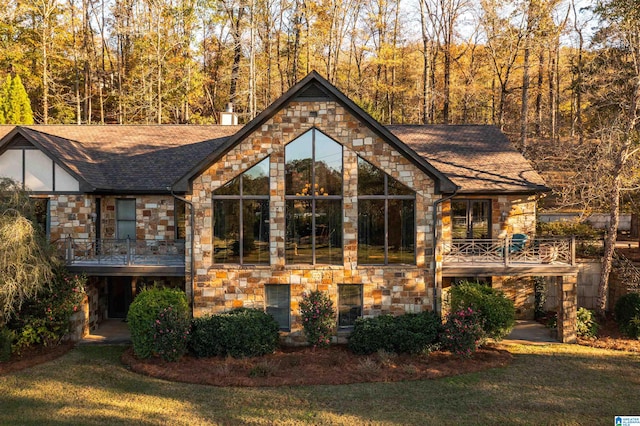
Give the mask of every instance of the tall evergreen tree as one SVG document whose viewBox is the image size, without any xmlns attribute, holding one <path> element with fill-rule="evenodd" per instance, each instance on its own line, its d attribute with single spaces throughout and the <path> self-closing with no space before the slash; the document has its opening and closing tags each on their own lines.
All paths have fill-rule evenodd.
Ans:
<svg viewBox="0 0 640 426">
<path fill-rule="evenodd" d="M 9 108 L 6 114 L 6 119 L 9 124 L 25 124 L 29 125 L 34 123 L 33 113 L 31 107 L 30 100 L 27 94 L 24 86 L 19 75 L 16 75 L 11 81 L 8 93 Z"/>
<path fill-rule="evenodd" d="M 0 124 L 34 124 L 34 119 L 29 98 L 19 75 L 12 78 L 11 75 L 8 75 L 0 88 Z"/>
</svg>

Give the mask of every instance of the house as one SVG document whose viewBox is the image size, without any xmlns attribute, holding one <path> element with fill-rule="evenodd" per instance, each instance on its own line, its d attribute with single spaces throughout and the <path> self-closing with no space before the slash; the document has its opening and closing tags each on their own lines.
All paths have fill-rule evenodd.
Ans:
<svg viewBox="0 0 640 426">
<path fill-rule="evenodd" d="M 526 317 L 528 310 L 522 299 L 533 298 L 532 276 L 545 276 L 556 283 L 559 301 L 559 334 L 564 342 L 574 341 L 577 294 L 575 256 L 571 240 L 542 240 L 535 237 L 536 199 L 547 190 L 542 179 L 499 130 L 491 126 L 383 126 L 317 73 L 312 72 L 245 126 L 0 126 L 0 175 L 13 177 L 32 189 L 43 209 L 42 221 L 51 240 L 57 244 L 71 269 L 90 276 L 88 328 L 96 328 L 105 317 L 124 317 L 131 299 L 142 285 L 158 281 L 185 289 L 195 317 L 241 307 L 265 309 L 279 322 L 285 340 L 294 343 L 302 339 L 297 306 L 304 292 L 317 289 L 328 292 L 337 307 L 338 338 L 345 336 L 357 317 L 446 309 L 448 288 L 461 278 L 484 279 L 512 296 Z"/>
</svg>

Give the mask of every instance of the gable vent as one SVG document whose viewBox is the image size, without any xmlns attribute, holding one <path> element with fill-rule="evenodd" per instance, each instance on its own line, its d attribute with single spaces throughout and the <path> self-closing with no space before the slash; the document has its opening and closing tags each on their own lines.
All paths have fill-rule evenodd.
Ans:
<svg viewBox="0 0 640 426">
<path fill-rule="evenodd" d="M 310 100 L 316 101 L 320 100 L 324 101 L 326 100 L 330 100 L 330 98 L 327 94 L 319 85 L 315 84 L 311 84 L 295 96 L 294 100 L 303 101 L 312 101 Z"/>
<path fill-rule="evenodd" d="M 17 134 L 19 135 L 14 136 L 10 143 L 7 146 L 7 148 L 35 148 L 23 135 Z"/>
</svg>

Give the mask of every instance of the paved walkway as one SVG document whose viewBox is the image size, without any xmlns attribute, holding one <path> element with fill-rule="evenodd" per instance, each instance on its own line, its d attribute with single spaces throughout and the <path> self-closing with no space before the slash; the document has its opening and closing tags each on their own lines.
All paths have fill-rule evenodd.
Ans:
<svg viewBox="0 0 640 426">
<path fill-rule="evenodd" d="M 131 339 L 129 329 L 127 323 L 122 319 L 108 319 L 101 323 L 97 330 L 95 330 L 78 342 L 79 345 L 114 344 L 131 344 Z"/>
<path fill-rule="evenodd" d="M 523 344 L 538 345 L 559 344 L 560 342 L 556 338 L 551 337 L 550 330 L 541 324 L 535 321 L 525 320 L 517 320 L 514 328 L 512 331 L 501 343 L 508 344 Z"/>
</svg>

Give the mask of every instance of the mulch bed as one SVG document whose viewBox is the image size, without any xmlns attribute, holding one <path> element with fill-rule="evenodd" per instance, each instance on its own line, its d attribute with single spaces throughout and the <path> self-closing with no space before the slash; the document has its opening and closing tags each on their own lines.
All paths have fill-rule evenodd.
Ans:
<svg viewBox="0 0 640 426">
<path fill-rule="evenodd" d="M 343 346 L 333 346 L 327 349 L 289 348 L 261 357 L 240 359 L 215 357 L 207 358 L 197 358 L 185 355 L 179 362 L 172 363 L 156 358 L 138 360 L 130 348 L 122 355 L 122 362 L 136 372 L 166 380 L 217 386 L 277 386 L 300 385 L 331 385 L 370 382 L 388 382 L 431 379 L 507 366 L 514 358 L 508 351 L 488 346 L 482 348 L 470 358 L 461 358 L 447 352 L 435 352 L 428 355 L 419 356 L 384 354 L 375 354 L 368 356 L 355 355 Z"/>
<path fill-rule="evenodd" d="M 0 362 L 0 375 L 2 375 L 28 368 L 53 360 L 67 353 L 74 347 L 74 343 L 68 342 L 53 346 L 38 346 L 25 349 L 19 354 L 13 354 L 10 360 L 5 362 Z"/>
</svg>

